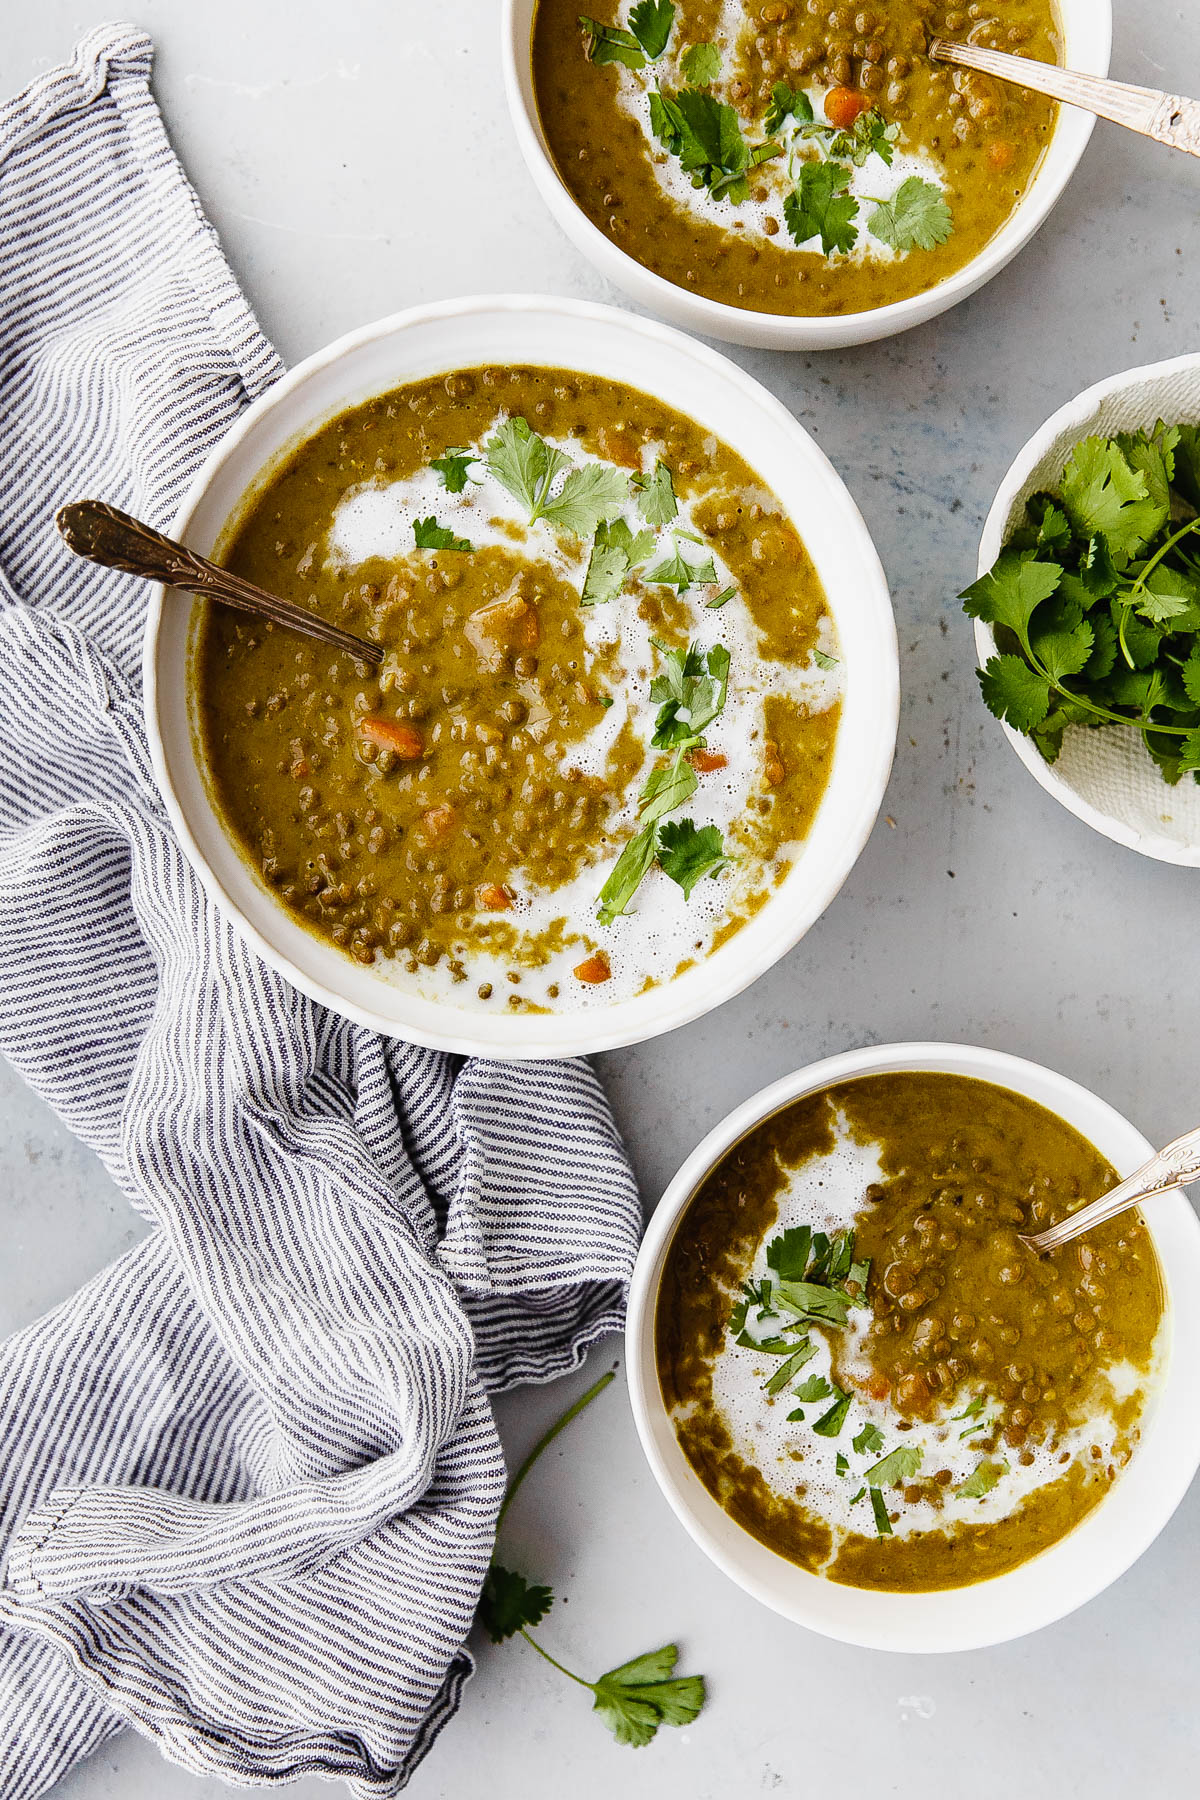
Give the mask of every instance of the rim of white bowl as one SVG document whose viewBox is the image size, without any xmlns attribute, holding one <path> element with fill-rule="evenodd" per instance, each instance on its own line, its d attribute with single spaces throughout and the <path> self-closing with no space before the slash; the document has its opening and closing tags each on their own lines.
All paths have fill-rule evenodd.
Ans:
<svg viewBox="0 0 1200 1800">
<path fill-rule="evenodd" d="M 812 436 L 770 392 L 721 353 L 672 328 L 613 307 L 540 295 L 474 295 L 407 309 L 344 335 L 295 366 L 246 410 L 201 466 L 176 512 L 172 533 L 187 542 L 191 522 L 217 479 L 251 436 L 304 385 L 356 351 L 391 335 L 495 315 L 554 315 L 581 330 L 576 369 L 590 373 L 586 344 L 589 327 L 635 336 L 660 352 L 695 364 L 698 395 L 719 379 L 787 441 L 787 450 L 821 485 L 822 503 L 852 545 L 858 581 L 854 596 L 872 644 L 872 667 L 857 678 L 868 690 L 869 746 L 856 739 L 857 774 L 852 803 L 838 821 L 836 842 L 825 847 L 824 878 L 801 897 L 796 890 L 807 849 L 755 917 L 697 968 L 657 988 L 608 1007 L 545 1015 L 478 1014 L 420 998 L 363 970 L 292 920 L 228 839 L 209 796 L 184 802 L 172 763 L 177 760 L 183 781 L 197 776 L 199 762 L 183 711 L 165 731 L 164 713 L 171 703 L 158 677 L 168 589 L 155 587 L 147 614 L 143 661 L 146 722 L 155 777 L 180 842 L 208 895 L 256 953 L 300 990 L 338 1014 L 388 1035 L 455 1053 L 518 1060 L 587 1054 L 640 1042 L 689 1023 L 739 993 L 783 957 L 827 909 L 858 859 L 875 823 L 890 773 L 899 714 L 899 667 L 894 616 L 884 572 L 865 522 L 844 483 Z M 240 481 L 240 499 L 196 548 L 209 551 L 256 483 L 287 451 L 278 446 Z M 366 397 L 348 390 L 333 408 L 313 412 L 285 444 L 298 444 L 329 419 Z M 830 779 L 808 838 L 818 831 L 848 735 L 839 728 Z M 469 335 L 456 362 L 437 359 L 427 373 L 472 366 Z M 271 929 L 250 918 L 233 888 L 255 896 L 254 906 Z M 850 660 L 842 725 L 857 676 Z M 210 857 L 198 839 L 202 830 L 214 846 Z M 829 595 L 830 610 L 838 623 L 838 599 Z M 768 483 L 751 450 L 746 458 Z"/>
<path fill-rule="evenodd" d="M 1200 1219 L 1179 1191 L 1160 1197 L 1143 1213 L 1163 1271 L 1169 1337 L 1162 1383 L 1137 1452 L 1105 1498 L 1065 1537 L 1008 1573 L 961 1588 L 921 1594 L 898 1594 L 851 1588 L 809 1573 L 769 1550 L 729 1517 L 703 1486 L 678 1445 L 659 1387 L 654 1350 L 655 1307 L 665 1255 L 690 1198 L 718 1160 L 761 1121 L 800 1096 L 861 1075 L 930 1070 L 970 1076 L 1028 1096 L 1072 1124 L 1126 1176 L 1152 1153 L 1152 1145 L 1121 1113 L 1081 1084 L 1031 1061 L 970 1044 L 913 1042 L 864 1047 L 810 1064 L 750 1096 L 717 1124 L 682 1164 L 652 1216 L 634 1269 L 626 1328 L 627 1381 L 638 1437 L 661 1492 L 692 1540 L 737 1586 L 790 1621 L 857 1647 L 906 1653 L 947 1653 L 986 1648 L 1048 1626 L 1096 1597 L 1130 1568 L 1164 1528 L 1200 1467 L 1200 1414 L 1194 1406 L 1195 1375 L 1200 1366 Z"/>
<path fill-rule="evenodd" d="M 1039 230 L 1072 178 L 1092 134 L 1095 117 L 1064 105 L 1030 189 L 1008 220 L 969 263 L 929 291 L 870 311 L 827 317 L 773 314 L 740 308 L 694 294 L 648 269 L 612 241 L 584 213 L 561 178 L 541 128 L 531 79 L 531 35 L 537 0 L 504 0 L 501 17 L 501 52 L 509 112 L 522 154 L 540 195 L 560 227 L 600 273 L 645 307 L 681 326 L 727 342 L 759 348 L 807 350 L 841 348 L 875 341 L 919 326 L 970 296 L 1000 272 Z M 1070 67 L 1082 73 L 1108 76 L 1112 46 L 1112 0 L 1055 0 Z"/>
<path fill-rule="evenodd" d="M 1002 480 L 982 529 L 977 572 L 981 577 L 994 565 L 1016 521 L 1018 499 L 1036 466 L 1053 450 L 1057 438 L 1071 432 L 1077 440 L 1087 435 L 1107 399 L 1179 371 L 1200 367 L 1200 353 L 1189 353 L 1107 376 L 1063 404 L 1039 429 L 1015 456 Z M 1094 806 L 1056 772 L 1055 766 L 1046 762 L 1030 738 L 998 720 L 1011 747 L 1040 786 L 1070 812 L 1106 838 L 1155 860 L 1187 867 L 1200 867 L 1200 843 L 1188 845 L 1167 837 L 1141 831 Z M 983 620 L 973 622 L 977 657 L 980 667 L 998 650 L 994 632 Z"/>
</svg>

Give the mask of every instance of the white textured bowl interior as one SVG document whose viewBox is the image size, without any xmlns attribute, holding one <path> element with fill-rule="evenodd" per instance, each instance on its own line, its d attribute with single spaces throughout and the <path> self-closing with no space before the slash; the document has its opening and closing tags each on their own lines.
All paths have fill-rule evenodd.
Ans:
<svg viewBox="0 0 1200 1800">
<path fill-rule="evenodd" d="M 952 1652 L 1000 1643 L 1051 1623 L 1094 1597 L 1131 1566 L 1164 1527 L 1200 1466 L 1200 1410 L 1194 1403 L 1200 1368 L 1200 1225 L 1187 1199 L 1177 1193 L 1158 1197 L 1145 1212 L 1163 1272 L 1170 1342 L 1163 1385 L 1137 1452 L 1109 1493 L 1071 1533 L 1032 1560 L 1001 1576 L 957 1590 L 918 1594 L 874 1592 L 843 1586 L 806 1572 L 772 1552 L 735 1523 L 709 1494 L 679 1447 L 659 1386 L 654 1352 L 654 1312 L 661 1273 L 676 1225 L 701 1180 L 729 1147 L 761 1120 L 796 1098 L 852 1077 L 903 1070 L 935 1070 L 989 1081 L 1038 1101 L 1079 1130 L 1125 1176 L 1146 1160 L 1152 1146 L 1127 1120 L 1088 1090 L 1038 1065 L 986 1049 L 944 1044 L 899 1044 L 846 1053 L 801 1070 L 747 1100 L 712 1131 L 675 1176 L 650 1223 L 634 1273 L 627 1327 L 627 1357 L 632 1405 L 642 1446 L 661 1489 L 686 1530 L 717 1566 L 746 1591 L 782 1616 L 825 1635 L 859 1646 L 902 1652 Z"/>
<path fill-rule="evenodd" d="M 870 311 L 823 318 L 777 315 L 730 306 L 684 289 L 647 269 L 621 249 L 583 213 L 558 174 L 538 117 L 531 72 L 531 39 L 536 0 L 503 0 L 501 45 L 508 103 L 519 145 L 540 194 L 561 228 L 601 273 L 647 309 L 681 327 L 736 344 L 777 349 L 841 348 L 892 336 L 931 319 L 976 291 L 1003 268 L 1039 229 L 1066 187 L 1090 138 L 1095 118 L 1077 109 L 1064 107 L 1029 192 L 1003 227 L 966 266 L 928 292 Z M 1112 0 L 1056 0 L 1067 66 L 1081 72 L 1107 76 L 1111 54 Z"/>
<path fill-rule="evenodd" d="M 295 443 L 338 413 L 407 381 L 462 367 L 529 362 L 598 374 L 649 392 L 706 426 L 742 455 L 778 496 L 798 527 L 825 588 L 843 648 L 847 689 L 830 779 L 807 843 L 791 872 L 758 914 L 716 952 L 678 979 L 618 1004 L 547 1016 L 476 1013 L 419 998 L 356 963 L 297 923 L 228 839 L 206 788 L 189 701 L 188 658 L 200 607 L 178 593 L 158 594 L 151 606 L 145 657 L 146 714 L 157 776 L 182 842 L 213 898 L 260 954 L 312 997 L 380 1031 L 449 1050 L 507 1057 L 560 1056 L 638 1041 L 691 1020 L 739 991 L 793 946 L 835 896 L 871 831 L 890 771 L 898 711 L 898 665 L 895 630 L 885 578 L 864 523 L 838 475 L 802 427 L 767 391 L 720 355 L 671 330 L 611 309 L 549 298 L 489 297 L 444 303 L 398 315 L 351 335 L 302 363 L 247 412 L 200 472 L 177 517 L 176 534 L 202 553 L 211 551 L 255 482 Z"/>
<path fill-rule="evenodd" d="M 1029 738 L 1004 726 L 1011 745 L 1040 784 L 1075 815 L 1111 839 L 1161 861 L 1200 866 L 1200 785 L 1187 776 L 1174 788 L 1165 783 L 1136 730 L 1115 727 L 1096 730 L 1077 726 L 1068 728 L 1058 762 L 1048 765 Z M 1200 355 L 1194 354 L 1109 377 L 1062 407 L 1021 450 L 1004 478 L 983 530 L 979 561 L 981 575 L 993 565 L 1011 531 L 1021 524 L 1028 498 L 1040 489 L 1056 487 L 1073 446 L 1085 436 L 1153 427 L 1156 422 L 1193 423 L 1200 420 Z M 989 626 L 977 620 L 975 634 L 980 663 L 996 652 L 995 637 Z"/>
</svg>

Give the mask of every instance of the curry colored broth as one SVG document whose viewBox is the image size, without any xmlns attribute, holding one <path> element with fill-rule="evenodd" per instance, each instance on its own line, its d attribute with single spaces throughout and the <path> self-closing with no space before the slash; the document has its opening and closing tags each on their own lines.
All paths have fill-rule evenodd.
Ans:
<svg viewBox="0 0 1200 1800">
<path fill-rule="evenodd" d="M 628 71 L 587 61 L 576 0 L 537 0 L 532 43 L 534 87 L 541 123 L 560 176 L 587 217 L 618 247 L 675 285 L 734 306 L 780 314 L 833 315 L 868 311 L 931 290 L 979 254 L 1025 197 L 1054 127 L 1056 104 L 978 73 L 931 64 L 923 52 L 927 38 L 940 35 L 1056 62 L 1060 40 L 1051 0 L 995 0 L 970 8 L 937 0 L 872 0 L 871 4 L 830 4 L 830 0 L 757 0 L 741 8 L 734 42 L 728 34 L 729 7 L 716 0 L 678 0 L 668 51 L 651 73 L 674 91 L 687 84 L 677 60 L 685 46 L 716 41 L 723 69 L 709 91 L 736 111 L 749 143 L 767 138 L 763 123 L 775 84 L 782 80 L 817 96 L 836 87 L 856 90 L 900 130 L 897 151 L 923 157 L 936 172 L 953 217 L 953 232 L 942 245 L 868 260 L 836 253 L 830 257 L 793 245 L 782 212 L 783 191 L 765 163 L 754 181 L 753 198 L 768 209 L 763 231 L 723 200 L 682 206 L 655 179 L 667 156 L 619 96 L 632 85 Z M 608 3 L 597 8 L 602 24 L 625 24 L 629 7 Z M 872 176 L 888 174 L 874 158 Z"/>
<path fill-rule="evenodd" d="M 502 517 L 469 552 L 402 547 L 346 565 L 329 551 L 338 510 L 358 493 L 401 493 L 451 449 L 480 444 L 503 416 L 523 416 L 547 439 L 569 442 L 625 471 L 638 469 L 648 446 L 671 467 L 680 507 L 736 583 L 744 625 L 769 673 L 808 666 L 819 643 L 835 643 L 823 591 L 795 527 L 750 467 L 695 423 L 646 395 L 606 380 L 550 368 L 480 368 L 413 384 L 343 415 L 304 444 L 254 494 L 223 558 L 239 574 L 385 646 L 383 670 L 217 606 L 206 610 L 194 661 L 200 731 L 217 804 L 236 841 L 293 916 L 356 959 L 418 980 L 436 977 L 469 1003 L 517 1009 L 577 1005 L 599 990 L 634 915 L 598 925 L 594 897 L 628 835 L 649 743 L 628 717 L 601 759 L 583 753 L 617 699 L 635 685 L 644 702 L 653 668 L 623 669 L 621 641 L 590 645 L 579 582 L 589 549 L 566 536 L 575 565 L 548 560 Z M 735 861 L 721 915 L 675 927 L 683 948 L 666 973 L 702 957 L 757 910 L 808 831 L 829 775 L 839 705 L 808 705 L 790 689 L 753 698 L 758 713 L 737 744 L 748 771 L 746 803 L 724 838 Z M 732 614 L 632 575 L 622 600 L 632 624 L 666 648 L 714 638 Z M 476 479 L 461 498 L 438 492 L 436 517 L 475 531 L 492 503 Z M 414 731 L 421 748 L 409 760 L 362 738 L 363 722 L 381 715 Z M 588 915 L 556 914 L 553 897 L 577 883 L 586 891 Z M 549 894 L 535 929 L 521 912 L 521 897 Z M 750 705 L 749 674 L 734 663 L 737 705 Z M 724 774 L 699 775 L 696 809 Z M 599 958 L 598 980 L 576 980 L 573 970 Z M 699 896 L 711 915 L 720 896 L 716 883 Z"/>
<path fill-rule="evenodd" d="M 793 1562 L 848 1585 L 908 1592 L 961 1586 L 1005 1572 L 1062 1538 L 1101 1500 L 1136 1447 L 1155 1368 L 1164 1299 L 1157 1259 L 1139 1214 L 1127 1214 L 1046 1258 L 1036 1258 L 1017 1243 L 1017 1232 L 1044 1228 L 1115 1183 L 1115 1171 L 1079 1133 L 1042 1107 L 1007 1090 L 959 1076 L 914 1073 L 862 1078 L 797 1101 L 753 1130 L 706 1177 L 679 1223 L 664 1266 L 655 1315 L 660 1386 L 683 1450 L 714 1498 L 754 1536 Z M 781 1215 L 793 1180 L 845 1141 L 877 1148 L 880 1175 L 853 1204 L 854 1256 L 871 1260 L 862 1331 L 851 1346 L 845 1333 L 828 1330 L 831 1379 L 854 1396 L 854 1408 L 832 1446 L 843 1453 L 851 1492 L 874 1456 L 854 1453 L 854 1423 L 875 1422 L 890 1450 L 916 1433 L 937 1441 L 914 1476 L 884 1495 L 894 1536 L 874 1535 L 870 1517 L 849 1529 L 806 1504 L 806 1459 L 815 1453 L 812 1412 L 790 1432 L 775 1424 L 793 1396 L 755 1396 L 783 1449 L 778 1461 L 756 1467 L 739 1426 L 718 1402 L 713 1375 L 729 1349 L 732 1307 Z M 1002 1482 L 983 1522 L 974 1523 L 938 1465 L 955 1459 L 1052 1472 L 1001 1517 Z M 1102 1413 L 1112 1436 L 1111 1456 L 1065 1453 Z M 933 1529 L 905 1530 L 905 1511 L 919 1506 Z"/>
</svg>

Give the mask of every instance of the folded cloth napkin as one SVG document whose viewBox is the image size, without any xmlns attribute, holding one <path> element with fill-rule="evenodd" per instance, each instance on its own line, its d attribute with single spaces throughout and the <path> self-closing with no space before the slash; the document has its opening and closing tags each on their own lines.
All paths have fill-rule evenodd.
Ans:
<svg viewBox="0 0 1200 1800">
<path fill-rule="evenodd" d="M 173 837 L 151 779 L 136 682 L 143 599 L 139 583 L 72 561 L 51 525 L 58 502 L 98 494 L 165 526 L 192 471 L 242 406 L 279 372 L 168 144 L 147 87 L 152 47 L 134 27 L 104 27 L 0 114 L 0 1050 L 88 1144 L 151 1227 L 144 1240 L 54 1313 L 0 1346 L 0 1523 L 5 1561 L 0 1603 L 0 1795 L 35 1796 L 113 1732 L 132 1724 L 188 1769 L 244 1783 L 342 1775 L 361 1796 L 396 1793 L 455 1707 L 472 1662 L 463 1647 L 487 1563 L 505 1472 L 487 1393 L 564 1373 L 619 1322 L 639 1226 L 635 1187 L 602 1093 L 583 1062 L 514 1066 L 458 1060 L 381 1038 L 314 1006 L 253 957 L 212 908 Z"/>
</svg>

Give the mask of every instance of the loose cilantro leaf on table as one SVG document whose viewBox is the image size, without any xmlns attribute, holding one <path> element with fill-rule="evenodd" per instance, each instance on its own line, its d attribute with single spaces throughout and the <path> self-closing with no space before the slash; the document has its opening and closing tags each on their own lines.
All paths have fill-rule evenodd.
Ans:
<svg viewBox="0 0 1200 1800">
<path fill-rule="evenodd" d="M 456 536 L 452 529 L 439 525 L 434 516 L 424 519 L 414 520 L 414 536 L 416 548 L 437 550 L 451 549 L 458 552 L 469 552 L 474 548 L 469 540 Z"/>
<path fill-rule="evenodd" d="M 1200 485 L 1195 485 L 1197 428 L 1159 424 L 1151 431 L 1086 437 L 1067 456 L 1055 491 L 1034 494 L 995 567 L 963 592 L 964 610 L 994 627 L 997 648 L 978 675 L 988 709 L 1034 742 L 1048 762 L 1056 760 L 1068 727 L 1124 725 L 1136 729 L 1167 782 L 1195 773 L 1200 713 Z"/>
<path fill-rule="evenodd" d="M 550 1588 L 530 1582 L 493 1560 L 480 1597 L 479 1620 L 495 1644 L 519 1634 L 553 1669 L 593 1693 L 593 1708 L 619 1744 L 640 1748 L 650 1743 L 660 1726 L 685 1726 L 697 1717 L 706 1699 L 705 1680 L 699 1676 L 675 1676 L 679 1649 L 670 1643 L 611 1669 L 592 1682 L 564 1667 L 530 1633 L 546 1616 L 554 1602 Z M 610 1371 L 569 1407 L 535 1445 L 510 1482 L 497 1523 L 497 1532 L 522 1482 L 545 1449 L 615 1377 Z"/>
<path fill-rule="evenodd" d="M 469 451 L 449 450 L 442 457 L 433 459 L 431 465 L 441 476 L 443 487 L 449 492 L 455 494 L 461 493 L 466 487 L 471 466 L 480 459 Z"/>
<path fill-rule="evenodd" d="M 721 68 L 721 56 L 716 46 L 710 42 L 701 42 L 689 47 L 680 58 L 680 69 L 687 83 L 700 87 L 709 85 L 718 78 Z"/>
<path fill-rule="evenodd" d="M 851 179 L 850 170 L 842 164 L 832 161 L 808 161 L 801 168 L 797 185 L 785 199 L 783 207 L 784 221 L 795 244 L 800 247 L 815 237 L 820 237 L 822 251 L 828 257 L 835 252 L 848 253 L 858 241 L 858 230 L 854 222 L 858 212 L 858 202 L 847 190 Z"/>
<path fill-rule="evenodd" d="M 618 1743 L 640 1748 L 649 1743 L 661 1724 L 680 1726 L 691 1722 L 699 1713 L 706 1699 L 703 1677 L 673 1677 L 678 1658 L 677 1645 L 669 1644 L 658 1650 L 640 1656 L 602 1675 L 592 1686 L 595 1695 L 594 1710 L 601 1714 Z"/>
<path fill-rule="evenodd" d="M 479 1617 L 492 1642 L 500 1643 L 526 1627 L 536 1626 L 548 1613 L 553 1603 L 553 1594 L 547 1586 L 528 1583 L 524 1577 L 493 1561 L 486 1576 L 480 1600 Z"/>
</svg>

